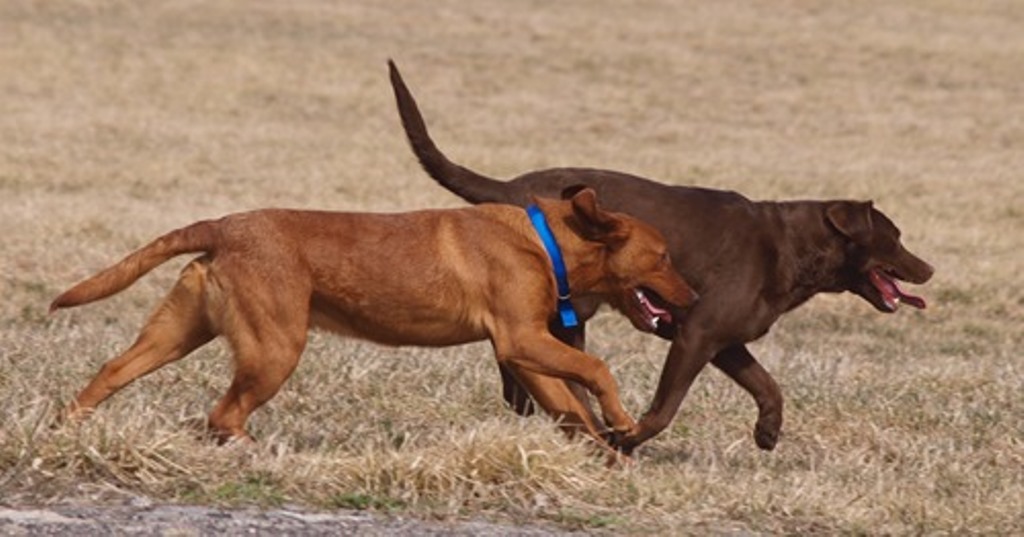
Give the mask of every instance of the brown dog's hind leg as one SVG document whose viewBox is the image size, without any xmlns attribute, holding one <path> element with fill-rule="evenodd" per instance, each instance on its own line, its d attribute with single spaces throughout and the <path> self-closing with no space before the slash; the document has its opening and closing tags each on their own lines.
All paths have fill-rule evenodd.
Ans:
<svg viewBox="0 0 1024 537">
<path fill-rule="evenodd" d="M 754 439 L 759 448 L 771 451 L 777 443 L 783 420 L 783 397 L 777 384 L 771 376 L 758 362 L 744 345 L 738 345 L 721 350 L 711 362 L 755 398 L 759 413 L 754 432 Z"/>
<path fill-rule="evenodd" d="M 84 417 L 103 401 L 133 381 L 169 363 L 184 357 L 193 350 L 211 340 L 214 336 L 207 322 L 203 308 L 203 292 L 205 269 L 198 263 L 192 263 L 184 269 L 178 281 L 163 301 L 151 315 L 133 345 L 119 356 L 105 363 L 99 372 L 67 408 L 67 414 L 70 419 Z"/>
</svg>

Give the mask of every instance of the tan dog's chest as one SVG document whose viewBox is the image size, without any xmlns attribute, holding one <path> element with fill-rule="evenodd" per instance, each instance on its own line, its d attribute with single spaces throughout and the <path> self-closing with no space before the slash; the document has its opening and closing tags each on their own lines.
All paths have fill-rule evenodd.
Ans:
<svg viewBox="0 0 1024 537">
<path fill-rule="evenodd" d="M 459 307 L 457 303 L 448 303 L 424 301 L 420 307 L 411 307 L 405 303 L 394 303 L 371 292 L 356 300 L 314 294 L 311 301 L 310 326 L 347 336 L 355 337 L 389 345 L 445 346 L 466 343 L 484 339 L 488 336 L 483 317 L 471 308 Z"/>
</svg>

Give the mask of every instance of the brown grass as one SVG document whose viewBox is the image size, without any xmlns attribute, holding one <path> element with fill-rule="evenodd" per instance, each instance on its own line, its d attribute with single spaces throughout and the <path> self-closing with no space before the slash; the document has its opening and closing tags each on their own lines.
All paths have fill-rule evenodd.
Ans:
<svg viewBox="0 0 1024 537">
<path fill-rule="evenodd" d="M 0 293 L 0 501 L 10 504 L 122 500 L 137 494 L 177 502 L 277 504 L 392 510 L 415 516 L 493 517 L 627 532 L 690 532 L 1008 534 L 1024 531 L 1024 360 L 1022 356 L 1024 230 L 1024 8 L 1012 1 L 802 2 L 319 2 L 6 2 L 0 3 Z M 504 176 L 551 165 L 590 165 L 631 171 L 668 182 L 735 189 L 755 198 L 871 198 L 902 226 L 906 244 L 938 267 L 927 311 L 882 316 L 853 296 L 821 297 L 786 318 L 752 349 L 781 382 L 788 401 L 784 438 L 774 453 L 760 453 L 749 438 L 755 411 L 749 398 L 714 370 L 701 376 L 672 427 L 643 448 L 634 468 L 607 470 L 581 444 L 565 441 L 546 418 L 520 420 L 502 408 L 491 354 L 486 344 L 439 350 L 391 349 L 314 334 L 302 365 L 281 394 L 252 420 L 257 447 L 216 448 L 196 436 L 194 427 L 223 390 L 229 375 L 225 350 L 216 344 L 127 388 L 80 428 L 49 428 L 50 417 L 105 361 L 130 342 L 145 315 L 178 270 L 172 262 L 124 293 L 101 303 L 47 318 L 45 306 L 57 292 L 162 231 L 202 218 L 264 205 L 392 211 L 460 204 L 419 171 L 401 134 L 386 78 L 385 59 L 391 55 L 403 69 L 441 146 L 458 160 L 487 173 Z M 592 325 L 590 351 L 609 360 L 631 412 L 642 413 L 652 393 L 666 347 L 609 313 Z"/>
</svg>

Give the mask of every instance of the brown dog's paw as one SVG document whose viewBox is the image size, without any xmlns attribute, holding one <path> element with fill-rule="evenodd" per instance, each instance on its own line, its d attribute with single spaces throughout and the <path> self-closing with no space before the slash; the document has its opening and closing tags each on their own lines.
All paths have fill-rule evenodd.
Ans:
<svg viewBox="0 0 1024 537">
<path fill-rule="evenodd" d="M 754 435 L 754 440 L 758 447 L 763 450 L 770 451 L 774 449 L 779 439 L 779 429 L 771 427 L 759 423 L 755 426 Z"/>
<path fill-rule="evenodd" d="M 625 434 L 608 431 L 602 431 L 600 434 L 600 440 L 596 439 L 592 439 L 593 444 L 597 452 L 605 457 L 605 464 L 607 468 L 624 468 L 632 465 L 634 461 L 630 454 L 624 452 L 616 446 L 615 442 Z"/>
<path fill-rule="evenodd" d="M 602 437 L 609 446 L 617 453 L 627 458 L 631 457 L 637 445 L 636 443 L 629 440 L 632 438 L 631 432 L 613 431 L 609 430 L 602 433 Z"/>
<path fill-rule="evenodd" d="M 604 429 L 600 434 L 601 439 L 605 441 L 610 447 L 617 449 L 618 447 L 618 442 L 625 436 L 624 433 L 611 430 L 612 429 Z"/>
</svg>

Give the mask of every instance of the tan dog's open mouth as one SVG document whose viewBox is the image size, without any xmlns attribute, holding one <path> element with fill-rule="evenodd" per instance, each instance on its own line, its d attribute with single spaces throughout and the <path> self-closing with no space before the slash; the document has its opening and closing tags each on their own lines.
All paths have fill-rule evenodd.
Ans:
<svg viewBox="0 0 1024 537">
<path fill-rule="evenodd" d="M 656 331 L 660 325 L 667 325 L 673 323 L 673 317 L 663 299 L 655 292 L 646 288 L 638 287 L 633 290 L 636 301 L 637 309 L 643 317 L 645 325 L 652 331 Z"/>
<path fill-rule="evenodd" d="M 897 278 L 892 272 L 879 268 L 874 268 L 869 273 L 869 279 L 872 285 L 878 290 L 885 305 L 892 312 L 896 311 L 900 304 L 905 304 L 918 309 L 925 309 L 926 303 L 923 298 L 906 293 L 901 290 L 897 282 Z"/>
</svg>

